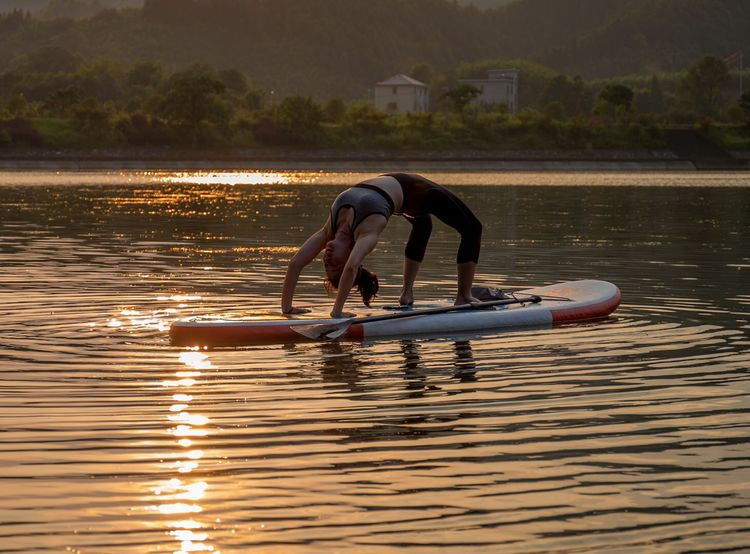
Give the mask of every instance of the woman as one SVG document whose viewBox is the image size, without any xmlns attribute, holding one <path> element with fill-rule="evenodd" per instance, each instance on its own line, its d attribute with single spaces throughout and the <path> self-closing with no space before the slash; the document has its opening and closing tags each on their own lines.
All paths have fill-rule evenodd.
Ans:
<svg viewBox="0 0 750 554">
<path fill-rule="evenodd" d="M 323 250 L 327 285 L 338 291 L 331 315 L 335 318 L 349 316 L 343 312 L 344 305 L 351 289 L 356 286 L 367 306 L 378 291 L 377 276 L 362 267 L 363 260 L 374 248 L 391 215 L 401 215 L 411 223 L 412 228 L 405 250 L 404 279 L 399 301 L 400 305 L 411 305 L 413 301 L 413 287 L 432 229 L 431 215 L 460 232 L 461 240 L 457 255 L 458 289 L 455 304 L 459 305 L 477 301 L 470 293 L 480 250 L 482 225 L 468 207 L 455 195 L 443 187 L 418 175 L 399 173 L 389 173 L 363 182 L 341 193 L 332 205 L 329 217 L 324 226 L 304 243 L 290 261 L 283 286 L 281 307 L 284 314 L 304 313 L 310 310 L 293 307 L 293 296 L 300 273 Z"/>
</svg>

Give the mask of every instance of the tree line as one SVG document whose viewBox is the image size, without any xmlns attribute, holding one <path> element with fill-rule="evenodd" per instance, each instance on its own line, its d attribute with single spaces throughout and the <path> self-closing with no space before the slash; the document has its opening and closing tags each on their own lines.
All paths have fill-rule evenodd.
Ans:
<svg viewBox="0 0 750 554">
<path fill-rule="evenodd" d="M 661 128 L 671 125 L 700 125 L 721 129 L 736 142 L 746 141 L 750 113 L 750 93 L 737 100 L 733 73 L 723 60 L 707 55 L 684 72 L 604 81 L 559 75 L 544 67 L 524 61 L 509 62 L 520 70 L 520 93 L 523 107 L 517 114 L 509 114 L 504 104 L 480 109 L 473 101 L 479 91 L 460 79 L 480 74 L 505 62 L 487 61 L 461 65 L 454 70 L 441 73 L 425 63 L 414 65 L 411 75 L 430 84 L 431 108 L 430 113 L 402 115 L 377 111 L 368 99 L 345 100 L 336 96 L 319 102 L 307 95 L 280 95 L 260 87 L 238 69 L 216 69 L 207 65 L 194 65 L 172 72 L 154 61 L 128 64 L 107 60 L 88 61 L 62 48 L 46 47 L 30 53 L 16 68 L 0 74 L 0 147 L 147 147 L 170 146 L 201 147 L 291 147 L 444 149 L 449 148 L 647 148 L 661 145 Z"/>
</svg>

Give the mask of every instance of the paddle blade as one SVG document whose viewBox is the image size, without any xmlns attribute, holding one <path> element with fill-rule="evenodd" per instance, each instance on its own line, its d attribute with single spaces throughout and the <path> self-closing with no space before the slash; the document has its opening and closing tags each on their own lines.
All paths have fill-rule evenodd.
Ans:
<svg viewBox="0 0 750 554">
<path fill-rule="evenodd" d="M 332 340 L 340 337 L 345 334 L 351 325 L 352 320 L 341 320 L 343 321 L 332 323 L 300 325 L 294 325 L 290 328 L 301 335 L 314 340 Z"/>
</svg>

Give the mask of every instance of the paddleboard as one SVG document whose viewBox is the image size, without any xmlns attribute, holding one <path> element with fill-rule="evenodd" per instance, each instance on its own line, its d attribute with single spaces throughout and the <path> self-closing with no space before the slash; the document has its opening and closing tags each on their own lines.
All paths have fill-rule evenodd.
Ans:
<svg viewBox="0 0 750 554">
<path fill-rule="evenodd" d="M 414 317 L 352 325 L 341 339 L 359 341 L 381 337 L 403 337 L 419 335 L 448 336 L 506 328 L 535 327 L 605 318 L 618 307 L 621 297 L 618 287 L 606 281 L 580 280 L 516 291 L 518 297 L 539 295 L 543 301 L 536 303 L 521 303 L 480 310 L 465 310 L 445 313 L 418 315 L 419 309 L 414 310 Z M 237 318 L 200 317 L 174 322 L 170 328 L 170 340 L 175 346 L 219 347 L 304 341 L 310 340 L 293 330 L 295 325 L 325 324 L 340 321 L 320 314 L 307 314 L 303 316 L 248 316 Z M 372 309 L 361 315 L 377 315 L 390 313 L 381 309 Z"/>
</svg>

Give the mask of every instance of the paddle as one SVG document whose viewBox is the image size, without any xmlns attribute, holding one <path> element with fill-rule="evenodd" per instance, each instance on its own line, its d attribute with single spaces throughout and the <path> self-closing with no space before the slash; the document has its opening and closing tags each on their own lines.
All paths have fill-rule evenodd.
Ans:
<svg viewBox="0 0 750 554">
<path fill-rule="evenodd" d="M 529 295 L 524 298 L 509 298 L 444 307 L 415 310 L 393 314 L 344 319 L 331 323 L 299 325 L 292 325 L 291 329 L 307 338 L 316 339 L 334 339 L 344 335 L 351 325 L 380 321 L 393 320 L 402 318 L 445 313 L 463 310 L 477 310 L 495 306 L 523 303 L 541 303 L 542 297 L 535 295 Z"/>
</svg>

